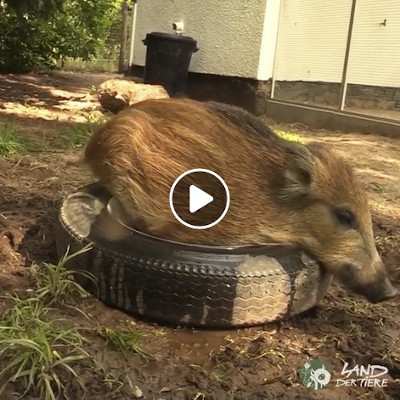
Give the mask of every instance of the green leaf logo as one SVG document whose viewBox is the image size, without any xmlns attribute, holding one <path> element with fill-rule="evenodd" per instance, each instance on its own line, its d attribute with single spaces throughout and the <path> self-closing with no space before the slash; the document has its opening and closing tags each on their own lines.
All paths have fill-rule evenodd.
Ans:
<svg viewBox="0 0 400 400">
<path fill-rule="evenodd" d="M 331 375 L 324 363 L 319 359 L 314 359 L 305 363 L 305 365 L 299 370 L 299 374 L 301 381 L 307 388 L 311 388 L 315 390 L 321 389 L 327 386 L 331 379 Z"/>
</svg>

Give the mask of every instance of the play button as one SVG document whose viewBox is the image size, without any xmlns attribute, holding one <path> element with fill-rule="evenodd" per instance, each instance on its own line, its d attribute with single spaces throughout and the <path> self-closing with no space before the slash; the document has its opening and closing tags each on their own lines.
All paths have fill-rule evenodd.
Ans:
<svg viewBox="0 0 400 400">
<path fill-rule="evenodd" d="M 194 185 L 190 185 L 189 194 L 189 210 L 192 214 L 196 212 L 210 203 L 214 200 L 214 197 L 205 192 L 196 186 Z"/>
<path fill-rule="evenodd" d="M 178 221 L 189 228 L 198 229 L 207 229 L 219 223 L 225 216 L 229 208 L 229 190 L 225 182 L 219 175 L 212 171 L 205 169 L 194 169 L 186 172 L 177 178 L 171 188 L 169 197 L 170 205 L 173 214 Z"/>
</svg>

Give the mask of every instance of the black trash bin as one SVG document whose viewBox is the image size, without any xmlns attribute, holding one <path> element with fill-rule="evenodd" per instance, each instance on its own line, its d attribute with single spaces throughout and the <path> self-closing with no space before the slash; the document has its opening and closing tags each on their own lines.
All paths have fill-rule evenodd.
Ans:
<svg viewBox="0 0 400 400">
<path fill-rule="evenodd" d="M 186 88 L 188 72 L 192 54 L 198 50 L 196 41 L 191 37 L 165 33 L 155 32 L 147 34 L 143 42 L 147 47 L 144 83 L 163 85 L 171 96 L 182 94 Z"/>
</svg>

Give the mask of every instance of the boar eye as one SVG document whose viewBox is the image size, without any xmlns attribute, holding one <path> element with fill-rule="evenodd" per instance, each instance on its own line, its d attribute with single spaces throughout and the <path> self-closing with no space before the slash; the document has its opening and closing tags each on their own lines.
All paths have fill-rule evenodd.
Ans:
<svg viewBox="0 0 400 400">
<path fill-rule="evenodd" d="M 333 211 L 337 220 L 341 225 L 351 229 L 356 229 L 357 227 L 357 223 L 356 218 L 353 212 L 347 209 L 340 209 L 338 208 Z"/>
</svg>

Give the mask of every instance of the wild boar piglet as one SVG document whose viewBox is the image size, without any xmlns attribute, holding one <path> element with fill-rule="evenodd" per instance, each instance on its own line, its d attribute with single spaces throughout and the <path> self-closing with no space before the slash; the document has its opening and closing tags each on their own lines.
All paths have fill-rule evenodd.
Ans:
<svg viewBox="0 0 400 400">
<path fill-rule="evenodd" d="M 300 247 L 320 262 L 323 267 L 334 274 L 349 288 L 375 302 L 395 296 L 398 292 L 392 285 L 376 248 L 366 193 L 350 165 L 327 145 L 315 144 L 304 145 L 284 140 L 274 133 L 262 120 L 239 108 L 213 102 L 204 103 L 185 99 L 146 100 L 120 113 L 98 130 L 87 145 L 85 159 L 95 175 L 119 201 L 139 229 L 163 238 L 189 243 L 220 245 L 260 245 L 270 243 L 281 243 Z M 169 191 L 175 179 L 183 173 L 194 168 L 208 168 L 223 177 L 230 190 L 231 201 L 228 213 L 220 223 L 209 229 L 194 230 L 180 224 L 174 217 L 169 206 Z"/>
</svg>

